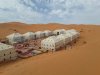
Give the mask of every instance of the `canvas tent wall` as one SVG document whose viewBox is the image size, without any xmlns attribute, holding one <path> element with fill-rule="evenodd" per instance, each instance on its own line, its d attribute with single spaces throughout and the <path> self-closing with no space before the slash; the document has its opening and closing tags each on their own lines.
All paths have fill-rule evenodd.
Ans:
<svg viewBox="0 0 100 75">
<path fill-rule="evenodd" d="M 73 29 L 69 30 L 74 34 L 76 35 L 76 39 L 77 38 L 81 35 L 80 34 L 77 30 Z"/>
<path fill-rule="evenodd" d="M 71 37 L 67 36 L 69 35 L 63 34 L 61 34 L 56 37 L 63 41 L 63 46 L 64 46 L 70 42 L 71 42 Z"/>
<path fill-rule="evenodd" d="M 13 46 L 8 45 L 1 43 L 0 44 L 0 62 L 11 60 L 13 60 L 17 59 L 17 54 Z"/>
<path fill-rule="evenodd" d="M 55 36 L 50 36 L 52 37 L 49 37 L 41 41 L 41 48 L 49 51 L 54 51 L 62 47 L 63 43 L 63 41 Z"/>
<path fill-rule="evenodd" d="M 10 44 L 12 44 L 22 42 L 24 41 L 24 37 L 19 33 L 15 33 L 11 34 L 6 37 L 8 40 Z"/>
<path fill-rule="evenodd" d="M 31 32 L 28 32 L 24 34 L 23 35 L 26 41 L 27 40 L 32 40 L 36 39 L 35 33 Z"/>
<path fill-rule="evenodd" d="M 52 32 L 54 33 L 52 34 L 57 35 L 63 34 L 67 31 L 64 29 L 59 29 Z"/>
<path fill-rule="evenodd" d="M 36 33 L 35 31 L 36 38 L 39 39 L 45 37 L 45 34 L 41 31 L 37 31 Z"/>
<path fill-rule="evenodd" d="M 44 33 L 45 37 L 51 36 L 52 35 L 52 31 L 48 30 L 46 30 L 42 33 Z"/>
<path fill-rule="evenodd" d="M 73 29 L 69 30 L 66 31 L 66 35 L 67 35 L 71 36 L 72 34 L 72 40 L 73 40 L 77 39 L 80 35 L 81 34 L 77 31 Z"/>
</svg>

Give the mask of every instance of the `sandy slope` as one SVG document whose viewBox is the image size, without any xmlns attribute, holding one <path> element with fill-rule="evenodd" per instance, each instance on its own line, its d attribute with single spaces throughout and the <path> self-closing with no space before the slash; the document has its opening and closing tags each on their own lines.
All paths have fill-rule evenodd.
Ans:
<svg viewBox="0 0 100 75">
<path fill-rule="evenodd" d="M 37 56 L 26 59 L 20 60 L 15 61 L 17 62 L 12 62 L 0 65 L 0 75 L 32 75 L 100 75 L 100 26 L 91 26 L 85 25 L 78 26 L 74 25 L 68 26 L 60 25 L 54 24 L 56 25 L 50 24 L 46 25 L 38 25 L 26 26 L 27 25 L 21 26 L 21 25 L 17 26 L 15 25 L 14 27 L 16 28 L 21 32 L 23 33 L 30 30 L 30 31 L 43 30 L 48 29 L 52 30 L 56 29 L 63 28 L 69 29 L 74 28 L 80 31 L 81 31 L 81 36 L 78 42 L 74 45 L 72 49 L 68 48 L 67 50 L 63 50 L 53 53 L 54 54 L 50 53 L 44 54 Z M 14 26 L 9 26 L 5 29 L 6 33 L 7 34 L 0 34 L 0 36 L 4 36 L 10 33 L 6 31 L 6 29 L 7 29 Z M 3 28 L 1 27 L 0 31 L 2 31 Z M 22 27 L 20 28 L 19 26 L 20 26 Z M 11 30 L 10 34 L 12 32 Z"/>
</svg>

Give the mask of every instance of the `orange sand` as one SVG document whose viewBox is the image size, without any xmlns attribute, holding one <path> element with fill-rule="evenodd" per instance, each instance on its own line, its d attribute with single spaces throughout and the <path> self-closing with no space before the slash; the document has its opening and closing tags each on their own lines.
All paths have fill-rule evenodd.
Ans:
<svg viewBox="0 0 100 75">
<path fill-rule="evenodd" d="M 14 32 L 10 30 L 10 28 L 14 28 L 20 32 L 23 33 L 29 31 L 45 30 L 49 29 L 51 30 L 63 28 L 67 29 L 71 29 L 73 28 L 78 30 L 81 31 L 81 36 L 78 42 L 74 45 L 72 49 L 63 50 L 53 53 L 47 53 L 40 55 L 36 56 L 26 59 L 18 60 L 14 62 L 4 63 L 5 64 L 0 64 L 0 75 L 100 75 L 100 26 L 90 25 L 69 25 L 67 26 L 58 24 L 38 25 L 34 25 L 28 26 L 24 24 L 16 23 L 5 23 L 3 26 L 1 23 L 0 28 L 0 37 L 3 38 L 10 33 Z"/>
</svg>

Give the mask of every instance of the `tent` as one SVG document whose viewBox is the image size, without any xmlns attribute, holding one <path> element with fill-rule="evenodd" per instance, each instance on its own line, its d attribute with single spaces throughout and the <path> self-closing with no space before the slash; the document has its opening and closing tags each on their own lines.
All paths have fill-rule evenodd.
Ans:
<svg viewBox="0 0 100 75">
<path fill-rule="evenodd" d="M 15 60 L 17 58 L 17 54 L 13 46 L 4 44 L 2 43 L 0 43 L 0 62 L 11 60 Z"/>
<path fill-rule="evenodd" d="M 53 33 L 54 35 L 58 35 L 63 34 L 67 31 L 64 29 L 57 29 L 59 30 L 54 30 Z"/>
<path fill-rule="evenodd" d="M 36 38 L 39 39 L 45 37 L 45 34 L 41 31 L 37 31 L 36 33 L 35 31 Z"/>
<path fill-rule="evenodd" d="M 70 41 L 71 43 L 71 37 L 67 36 L 69 35 L 63 34 L 61 34 L 56 37 L 63 41 L 63 46 L 69 43 Z"/>
<path fill-rule="evenodd" d="M 19 33 L 15 33 L 11 34 L 6 37 L 8 40 L 10 44 L 12 44 L 22 42 L 24 41 L 24 37 Z"/>
<path fill-rule="evenodd" d="M 61 46 L 62 48 L 63 42 L 63 41 L 55 36 L 50 36 L 52 37 L 49 37 L 41 41 L 41 48 L 46 50 L 53 51 L 54 51 L 60 48 Z"/>
<path fill-rule="evenodd" d="M 73 40 L 77 39 L 80 35 L 81 34 L 77 31 L 73 29 L 69 30 L 66 31 L 66 35 L 67 35 L 71 36 L 72 34 L 72 40 Z"/>
<path fill-rule="evenodd" d="M 52 31 L 48 30 L 46 30 L 43 32 L 45 35 L 45 37 L 51 36 L 52 35 Z"/>
<path fill-rule="evenodd" d="M 37 37 L 35 37 L 35 33 L 31 32 L 28 32 L 24 34 L 23 35 L 26 41 L 27 40 L 33 40 Z"/>
</svg>

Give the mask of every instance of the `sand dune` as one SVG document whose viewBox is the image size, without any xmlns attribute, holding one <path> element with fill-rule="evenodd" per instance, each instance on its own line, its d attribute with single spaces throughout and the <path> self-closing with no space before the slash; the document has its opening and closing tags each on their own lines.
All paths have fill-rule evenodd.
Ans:
<svg viewBox="0 0 100 75">
<path fill-rule="evenodd" d="M 63 49 L 63 50 L 53 53 L 48 53 L 33 57 L 26 59 L 18 60 L 14 62 L 4 63 L 5 64 L 0 64 L 0 75 L 34 75 L 100 75 L 100 34 L 100 26 L 90 25 L 68 25 L 54 24 L 36 25 L 27 26 L 26 24 L 20 23 L 8 23 L 3 25 L 1 23 L 0 28 L 0 37 L 4 38 L 6 35 L 11 33 L 14 32 L 8 29 L 13 28 L 14 28 L 20 32 L 20 33 L 24 33 L 28 31 L 48 30 L 47 29 L 51 30 L 63 28 L 68 29 L 72 29 L 72 28 L 76 29 L 81 32 L 81 34 L 80 38 L 77 42 L 73 47 L 72 49 L 69 48 L 66 50 Z M 3 26 L 5 25 L 5 27 Z"/>
</svg>

